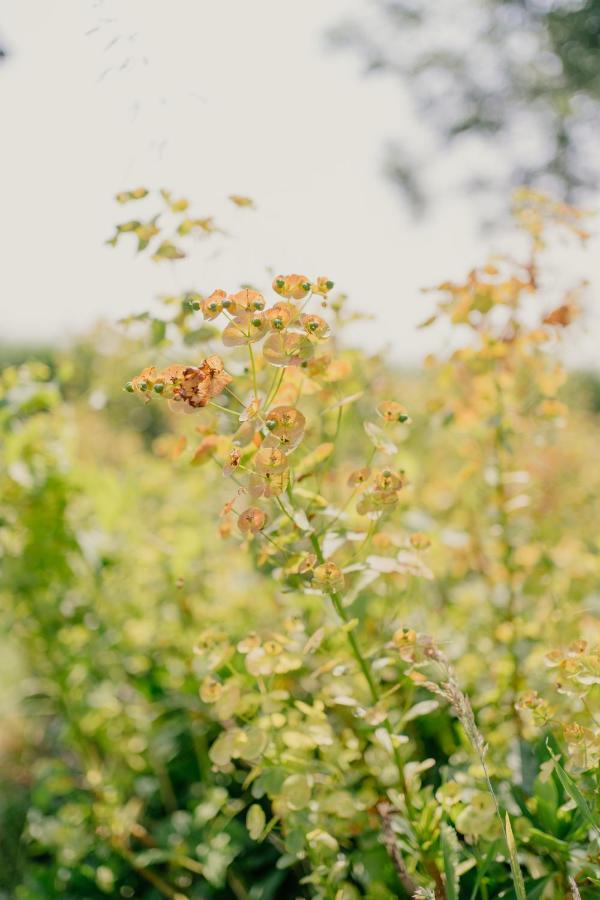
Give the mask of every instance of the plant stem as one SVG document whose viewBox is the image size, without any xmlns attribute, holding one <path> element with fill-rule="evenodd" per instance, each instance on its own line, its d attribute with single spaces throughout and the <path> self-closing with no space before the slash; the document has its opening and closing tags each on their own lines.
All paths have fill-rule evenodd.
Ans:
<svg viewBox="0 0 600 900">
<path fill-rule="evenodd" d="M 374 678 L 368 661 L 363 654 L 357 639 L 353 631 L 348 629 L 347 635 L 352 653 L 368 685 L 372 700 L 375 705 L 379 704 L 381 698 L 378 686 Z M 404 768 L 397 745 L 394 740 L 394 730 L 387 714 L 383 724 L 390 737 L 390 741 L 395 764 L 397 768 L 400 786 L 405 800 L 409 819 L 413 817 L 414 812 L 404 772 Z M 348 624 L 349 620 L 338 593 L 330 590 L 329 595 L 335 610 L 338 616 L 344 624 Z M 324 558 L 317 535 L 314 533 L 309 537 L 320 565 L 324 563 Z"/>
<path fill-rule="evenodd" d="M 504 479 L 504 469 L 502 457 L 505 444 L 505 435 L 503 423 L 505 412 L 501 386 L 496 381 L 496 390 L 498 406 L 497 411 L 498 422 L 494 432 L 494 457 L 497 481 L 496 488 L 496 500 L 498 524 L 500 529 L 502 548 L 502 562 L 506 571 L 508 595 L 507 599 L 506 622 L 511 626 L 509 649 L 512 666 L 510 685 L 512 717 L 516 725 L 517 735 L 521 737 L 521 721 L 515 709 L 515 704 L 518 698 L 520 687 L 520 668 L 517 647 L 518 637 L 517 628 L 518 624 L 517 609 L 518 600 L 514 585 L 514 551 L 510 536 L 510 529 L 506 508 L 507 498 Z"/>
<path fill-rule="evenodd" d="M 219 404 L 214 401 L 209 401 L 208 406 L 216 408 L 233 416 L 239 419 L 239 414 L 232 410 Z"/>
<path fill-rule="evenodd" d="M 253 385 L 254 395 L 255 398 L 258 398 L 257 378 L 255 358 L 251 343 L 249 343 L 248 348 L 251 365 Z"/>
<path fill-rule="evenodd" d="M 418 887 L 408 872 L 402 856 L 400 852 L 392 824 L 391 813 L 391 807 L 385 803 L 380 803 L 377 807 L 382 823 L 383 842 L 385 847 L 397 873 L 402 886 L 409 897 L 413 897 L 417 891 Z"/>
<path fill-rule="evenodd" d="M 267 409 L 270 404 L 275 398 L 281 386 L 285 373 L 285 369 L 283 366 L 275 375 L 265 403 L 264 408 Z"/>
<path fill-rule="evenodd" d="M 284 514 L 292 523 L 295 528 L 299 527 L 298 526 L 292 515 L 287 510 L 278 496 L 273 497 L 280 508 Z"/>
<path fill-rule="evenodd" d="M 113 839 L 111 843 L 115 851 L 142 877 L 151 884 L 165 897 L 170 898 L 170 900 L 187 900 L 187 896 L 176 890 L 168 883 L 150 869 L 138 865 L 135 861 L 135 857 L 120 841 Z"/>
</svg>

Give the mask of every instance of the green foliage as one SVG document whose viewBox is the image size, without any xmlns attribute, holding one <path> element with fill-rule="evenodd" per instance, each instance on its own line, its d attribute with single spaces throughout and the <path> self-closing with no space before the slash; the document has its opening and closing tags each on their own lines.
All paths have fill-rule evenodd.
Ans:
<svg viewBox="0 0 600 900">
<path fill-rule="evenodd" d="M 459 898 L 594 898 L 600 885 L 598 833 L 597 657 L 593 617 L 600 548 L 588 525 L 597 510 L 600 486 L 593 471 L 599 422 L 573 379 L 566 384 L 539 332 L 554 334 L 557 308 L 541 310 L 542 324 L 532 330 L 518 317 L 532 284 L 481 268 L 463 285 L 441 286 L 439 314 L 474 332 L 467 348 L 419 373 L 398 373 L 379 358 L 338 346 L 335 333 L 349 315 L 327 278 L 312 282 L 313 296 L 335 334 L 327 339 L 320 315 L 302 321 L 301 365 L 290 364 L 288 349 L 260 330 L 236 335 L 227 352 L 228 383 L 215 359 L 220 334 L 210 296 L 192 290 L 164 299 L 164 315 L 135 317 L 125 335 L 102 331 L 48 360 L 5 366 L 0 387 L 0 597 L 4 684 L 0 700 L 8 726 L 0 742 L 0 828 L 8 853 L 0 865 L 0 892 L 20 900 L 62 897 L 225 898 L 388 898 L 407 895 Z M 479 326 L 495 304 L 512 312 L 512 341 Z M 302 275 L 275 279 L 275 290 L 309 295 Z M 163 194 L 177 234 L 188 205 Z M 208 372 L 222 390 L 209 396 L 198 389 Z M 289 467 L 263 452 L 287 445 Z M 147 236 L 151 257 L 169 232 Z M 260 301 L 244 288 L 233 302 Z M 267 496 L 260 478 L 273 474 Z M 530 505 L 518 500 L 528 484 Z"/>
</svg>

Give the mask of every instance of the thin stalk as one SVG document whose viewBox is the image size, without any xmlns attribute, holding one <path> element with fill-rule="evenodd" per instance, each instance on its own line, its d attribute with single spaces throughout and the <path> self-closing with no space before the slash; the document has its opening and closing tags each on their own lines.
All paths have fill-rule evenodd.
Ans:
<svg viewBox="0 0 600 900">
<path fill-rule="evenodd" d="M 165 897 L 170 898 L 170 900 L 188 900 L 187 896 L 174 888 L 167 882 L 151 870 L 140 866 L 135 861 L 135 855 L 132 853 L 118 841 L 113 839 L 112 844 L 114 850 L 142 877 L 151 884 Z"/>
<path fill-rule="evenodd" d="M 299 527 L 298 526 L 291 514 L 287 510 L 278 496 L 275 496 L 275 501 L 287 518 L 291 521 L 295 528 Z"/>
<path fill-rule="evenodd" d="M 363 654 L 353 630 L 347 630 L 347 635 L 352 653 L 367 683 L 372 700 L 375 705 L 379 704 L 381 697 L 378 686 L 373 676 L 369 663 Z M 414 812 L 404 772 L 404 768 L 397 745 L 394 740 L 394 731 L 387 714 L 383 724 L 390 737 L 394 761 L 398 770 L 400 787 L 404 797 L 409 818 L 413 817 Z M 348 623 L 349 619 L 338 593 L 330 590 L 329 595 L 335 610 L 338 616 L 344 624 Z M 324 563 L 324 558 L 317 535 L 313 533 L 310 537 L 311 542 L 320 565 Z"/>
<path fill-rule="evenodd" d="M 382 832 L 384 845 L 393 864 L 403 888 L 406 893 L 409 897 L 413 897 L 418 890 L 418 886 L 409 873 L 400 852 L 393 828 L 391 814 L 391 807 L 385 803 L 380 803 L 377 808 L 382 822 Z"/>
<path fill-rule="evenodd" d="M 494 458 L 497 476 L 496 493 L 497 518 L 500 531 L 502 547 L 502 562 L 507 574 L 507 586 L 508 596 L 507 601 L 506 620 L 511 626 L 509 649 L 512 667 L 510 684 L 512 717 L 516 724 L 517 734 L 521 737 L 521 721 L 515 710 L 515 704 L 518 698 L 520 687 L 520 667 L 517 649 L 518 635 L 517 631 L 518 615 L 518 598 L 514 586 L 514 549 L 511 541 L 509 521 L 506 511 L 506 504 L 508 499 L 505 488 L 504 469 L 502 457 L 504 449 L 505 437 L 503 422 L 505 411 L 501 386 L 496 381 L 496 389 L 498 405 L 498 423 L 494 432 Z"/>
<path fill-rule="evenodd" d="M 268 393 L 267 398 L 265 401 L 265 409 L 267 409 L 277 394 L 281 386 L 285 373 L 285 367 L 282 367 L 275 375 L 271 386 Z"/>
<path fill-rule="evenodd" d="M 239 419 L 239 414 L 232 410 L 219 404 L 214 401 L 209 401 L 208 406 L 213 407 L 229 414 Z"/>
<path fill-rule="evenodd" d="M 345 502 L 334 517 L 326 523 L 322 527 L 317 533 L 318 538 L 319 537 L 328 530 L 336 523 L 355 497 L 359 489 L 357 485 L 353 490 Z M 371 464 L 376 453 L 376 449 L 377 448 L 373 447 L 365 466 L 370 467 Z"/>
<path fill-rule="evenodd" d="M 251 343 L 248 343 L 248 348 L 251 365 L 253 385 L 254 395 L 255 398 L 258 398 L 257 378 L 255 356 L 252 347 Z"/>
</svg>

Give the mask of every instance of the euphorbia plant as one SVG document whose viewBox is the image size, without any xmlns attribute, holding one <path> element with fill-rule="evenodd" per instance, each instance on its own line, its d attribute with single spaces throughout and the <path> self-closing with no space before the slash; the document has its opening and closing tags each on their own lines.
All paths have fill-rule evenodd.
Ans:
<svg viewBox="0 0 600 900">
<path fill-rule="evenodd" d="M 313 635 L 305 634 L 306 622 L 294 618 L 276 634 L 248 635 L 235 646 L 208 635 L 197 648 L 202 701 L 213 705 L 225 728 L 210 753 L 215 765 L 229 771 L 235 758 L 246 762 L 259 797 L 267 793 L 292 853 L 313 856 L 314 879 L 323 879 L 326 854 L 335 854 L 356 828 L 382 829 L 379 803 L 385 796 L 404 833 L 391 859 L 401 859 L 399 877 L 416 890 L 418 879 L 433 882 L 439 895 L 444 893 L 439 856 L 439 811 L 430 793 L 419 794 L 420 763 L 413 758 L 403 728 L 415 689 L 393 644 L 394 618 L 387 620 L 376 641 L 360 632 L 366 589 L 391 596 L 407 578 L 432 576 L 420 557 L 429 544 L 425 535 L 401 530 L 394 516 L 408 483 L 393 439 L 396 431 L 408 428 L 409 414 L 395 398 L 367 398 L 371 416 L 355 441 L 340 440 L 346 408 L 362 399 L 362 391 L 344 397 L 339 386 L 353 377 L 351 360 L 338 350 L 330 330 L 342 317 L 342 298 L 331 299 L 334 283 L 328 278 L 293 274 L 274 277 L 272 300 L 250 286 L 231 292 L 218 288 L 207 296 L 187 291 L 181 310 L 200 312 L 208 326 L 220 325 L 205 359 L 146 368 L 127 385 L 128 391 L 198 416 L 202 438 L 193 452 L 193 462 L 217 465 L 223 475 L 224 504 L 219 531 L 223 538 L 242 542 L 261 571 L 279 581 L 282 591 L 305 597 L 297 608 L 312 609 Z M 365 783 L 361 794 L 344 793 L 358 780 Z M 343 865 L 325 879 L 338 883 L 344 872 Z M 317 616 L 314 600 L 320 596 L 328 602 Z M 259 813 L 252 811 L 252 830 L 258 834 Z M 351 659 L 340 653 L 340 640 L 346 641 Z M 246 674 L 256 679 L 249 698 Z M 437 706 L 430 701 L 415 716 Z M 342 815 L 335 817 L 337 796 Z"/>
<path fill-rule="evenodd" d="M 414 580 L 433 578 L 423 559 L 430 538 L 404 523 L 411 489 L 398 447 L 410 428 L 409 414 L 396 396 L 366 391 L 356 355 L 337 346 L 337 327 L 344 321 L 344 305 L 329 278 L 291 274 L 273 278 L 271 299 L 251 285 L 203 294 L 193 289 L 166 300 L 176 310 L 172 319 L 152 321 L 152 336 L 165 365 L 147 367 L 127 384 L 128 391 L 193 417 L 195 446 L 178 442 L 176 452 L 221 474 L 223 502 L 218 534 L 249 552 L 257 570 L 280 588 L 272 626 L 240 635 L 234 621 L 226 632 L 209 628 L 199 635 L 195 663 L 201 702 L 221 728 L 208 753 L 216 775 L 247 799 L 247 829 L 255 840 L 271 840 L 281 853 L 280 866 L 293 865 L 317 897 L 350 898 L 373 885 L 363 862 L 373 853 L 383 873 L 386 865 L 407 894 L 456 897 L 461 876 L 477 868 L 467 890 L 484 892 L 492 862 L 499 890 L 513 881 L 518 898 L 526 896 L 511 827 L 499 805 L 485 763 L 486 748 L 450 664 L 429 638 L 405 626 L 403 603 Z M 498 403 L 510 402 L 529 366 L 544 377 L 540 416 L 556 415 L 545 357 L 537 354 L 545 329 L 523 330 L 519 317 L 519 298 L 535 286 L 535 262 L 505 280 L 499 267 L 474 272 L 466 284 L 441 286 L 450 295 L 440 310 L 463 317 L 481 343 L 455 357 L 458 390 L 452 394 L 455 408 L 489 416 L 492 439 L 482 441 L 480 452 L 505 456 L 507 427 Z M 496 578 L 508 582 L 509 600 L 505 626 L 511 651 L 509 708 L 514 704 L 518 687 L 514 634 L 516 578 L 505 507 L 504 475 L 494 477 L 492 494 L 500 520 L 491 529 Z M 187 208 L 165 196 L 171 212 L 185 217 L 170 241 L 161 238 L 158 216 L 151 220 L 158 233 L 143 238 L 156 261 L 181 259 L 186 253 L 176 242 L 190 235 Z M 464 770 L 464 752 L 453 771 L 452 758 L 458 748 L 456 730 L 439 707 L 439 697 L 448 702 L 476 752 L 476 769 Z M 444 734 L 445 749 L 431 759 L 416 721 L 428 720 Z M 504 331 L 497 335 L 493 307 L 508 310 Z M 185 347 L 197 341 L 207 346 L 201 359 Z M 537 243 L 535 215 L 528 225 Z M 472 850 L 483 840 L 486 853 Z"/>
<path fill-rule="evenodd" d="M 362 589 L 379 576 L 429 575 L 414 547 L 427 546 L 423 536 L 407 534 L 381 540 L 386 555 L 373 554 L 373 543 L 391 521 L 408 478 L 398 467 L 393 432 L 409 420 L 405 409 L 393 399 L 373 403 L 373 414 L 381 419 L 366 424 L 370 447 L 350 447 L 345 459 L 339 438 L 344 408 L 358 398 L 336 396 L 335 385 L 349 365 L 328 353 L 330 294 L 334 284 L 326 277 L 312 280 L 302 275 L 276 276 L 272 288 L 278 296 L 270 305 L 262 294 L 248 287 L 229 294 L 220 288 L 198 302 L 206 321 L 225 320 L 221 341 L 231 352 L 227 366 L 216 352 L 197 364 L 172 364 L 163 369 L 146 368 L 128 384 L 129 390 L 149 398 L 156 396 L 185 411 L 207 410 L 212 418 L 194 455 L 197 461 L 210 457 L 235 485 L 223 509 L 222 535 L 243 541 L 261 569 L 279 580 L 283 590 L 328 597 L 355 662 L 326 667 L 327 683 L 319 685 L 318 691 L 334 692 L 330 705 L 351 709 L 354 723 L 346 738 L 361 755 L 372 752 L 389 757 L 370 804 L 375 810 L 378 794 L 393 789 L 396 810 L 404 816 L 412 843 L 424 806 L 413 794 L 401 726 L 403 707 L 396 694 L 400 681 L 389 690 L 390 672 L 400 661 L 385 659 L 382 646 L 363 647 L 351 605 Z M 252 779 L 267 774 L 283 752 L 310 751 L 300 773 L 290 775 L 270 794 L 279 817 L 309 810 L 315 789 L 325 798 L 323 762 L 312 754 L 326 734 L 326 745 L 334 745 L 332 722 L 321 699 L 301 709 L 302 730 L 286 731 L 270 734 L 267 726 L 290 721 L 279 709 L 284 698 L 274 701 L 264 680 L 310 668 L 309 661 L 327 634 L 322 624 L 310 638 L 297 623 L 287 635 L 250 636 L 240 643 L 223 673 L 224 658 L 199 651 L 207 669 L 200 693 L 204 702 L 225 705 L 228 717 L 237 715 L 241 723 L 224 731 L 211 752 L 215 765 L 228 768 L 235 757 L 253 763 Z M 242 665 L 265 689 L 257 724 L 243 729 L 247 702 L 237 685 Z M 337 849 L 337 837 L 306 822 L 307 840 L 320 860 L 324 851 Z M 421 858 L 421 875 L 434 878 L 443 890 L 435 853 L 414 846 Z M 353 775 L 351 767 L 332 781 L 338 788 Z M 318 720 L 321 734 L 311 735 L 310 718 Z M 298 720 L 298 709 L 288 708 L 288 716 Z M 345 687 L 340 697 L 336 682 Z M 298 699 L 305 692 L 298 684 Z"/>
<path fill-rule="evenodd" d="M 575 554 L 561 554 L 559 542 L 570 541 L 575 500 L 568 470 L 559 473 L 560 455 L 569 439 L 568 410 L 560 394 L 568 376 L 559 355 L 563 338 L 580 314 L 581 285 L 558 286 L 546 279 L 547 246 L 558 233 L 586 241 L 583 212 L 524 188 L 515 194 L 515 217 L 527 241 L 523 257 L 495 256 L 485 265 L 472 269 L 464 280 L 442 283 L 434 289 L 439 298 L 436 311 L 423 325 L 439 322 L 449 326 L 454 351 L 446 357 L 428 359 L 436 387 L 429 405 L 432 451 L 424 466 L 418 497 L 448 537 L 441 539 L 437 567 L 446 603 L 462 610 L 474 646 L 479 632 L 488 650 L 488 666 L 476 673 L 479 691 L 487 700 L 486 720 L 501 760 L 510 741 L 523 734 L 515 703 L 539 667 L 539 640 L 548 647 L 569 628 L 573 612 L 565 613 L 566 596 L 571 609 L 590 590 L 599 571 L 592 556 L 584 567 Z"/>
</svg>

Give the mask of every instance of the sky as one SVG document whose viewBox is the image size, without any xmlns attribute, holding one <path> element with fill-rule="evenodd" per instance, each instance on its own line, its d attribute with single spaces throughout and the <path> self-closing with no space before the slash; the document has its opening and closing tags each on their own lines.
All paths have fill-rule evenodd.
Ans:
<svg viewBox="0 0 600 900">
<path fill-rule="evenodd" d="M 349 296 L 352 307 L 373 314 L 374 320 L 354 329 L 354 337 L 374 349 L 385 345 L 396 360 L 412 365 L 444 341 L 443 335 L 416 330 L 416 325 L 430 314 L 432 299 L 419 288 L 462 275 L 493 250 L 511 245 L 509 236 L 484 234 L 476 199 L 441 192 L 433 211 L 416 224 L 381 171 L 386 140 L 410 141 L 416 125 L 409 105 L 386 76 L 365 77 L 359 58 L 332 50 L 327 40 L 327 30 L 349 14 L 360 21 L 364 0 L 308 0 L 284 3 L 274 0 L 173 0 L 168 4 L 131 0 L 14 0 L 4 4 L 0 36 L 10 55 L 0 69 L 2 122 L 0 311 L 1 339 L 66 341 L 100 319 L 113 320 L 151 307 L 154 296 L 187 288 L 235 290 L 244 281 L 267 287 L 274 272 L 301 272 L 311 277 L 326 274 Z M 213 215 L 229 237 L 202 244 L 190 262 L 158 266 L 134 254 L 130 243 L 114 250 L 104 244 L 116 222 L 130 216 L 114 203 L 115 192 L 138 186 L 169 189 L 190 199 L 194 215 Z M 600 295 L 592 290 L 572 358 L 579 364 L 598 364 L 600 337 Z M 560 258 L 563 271 L 600 282 L 597 241 L 585 254 L 570 252 Z M 237 210 L 226 198 L 233 192 L 253 197 L 257 211 Z"/>
</svg>

